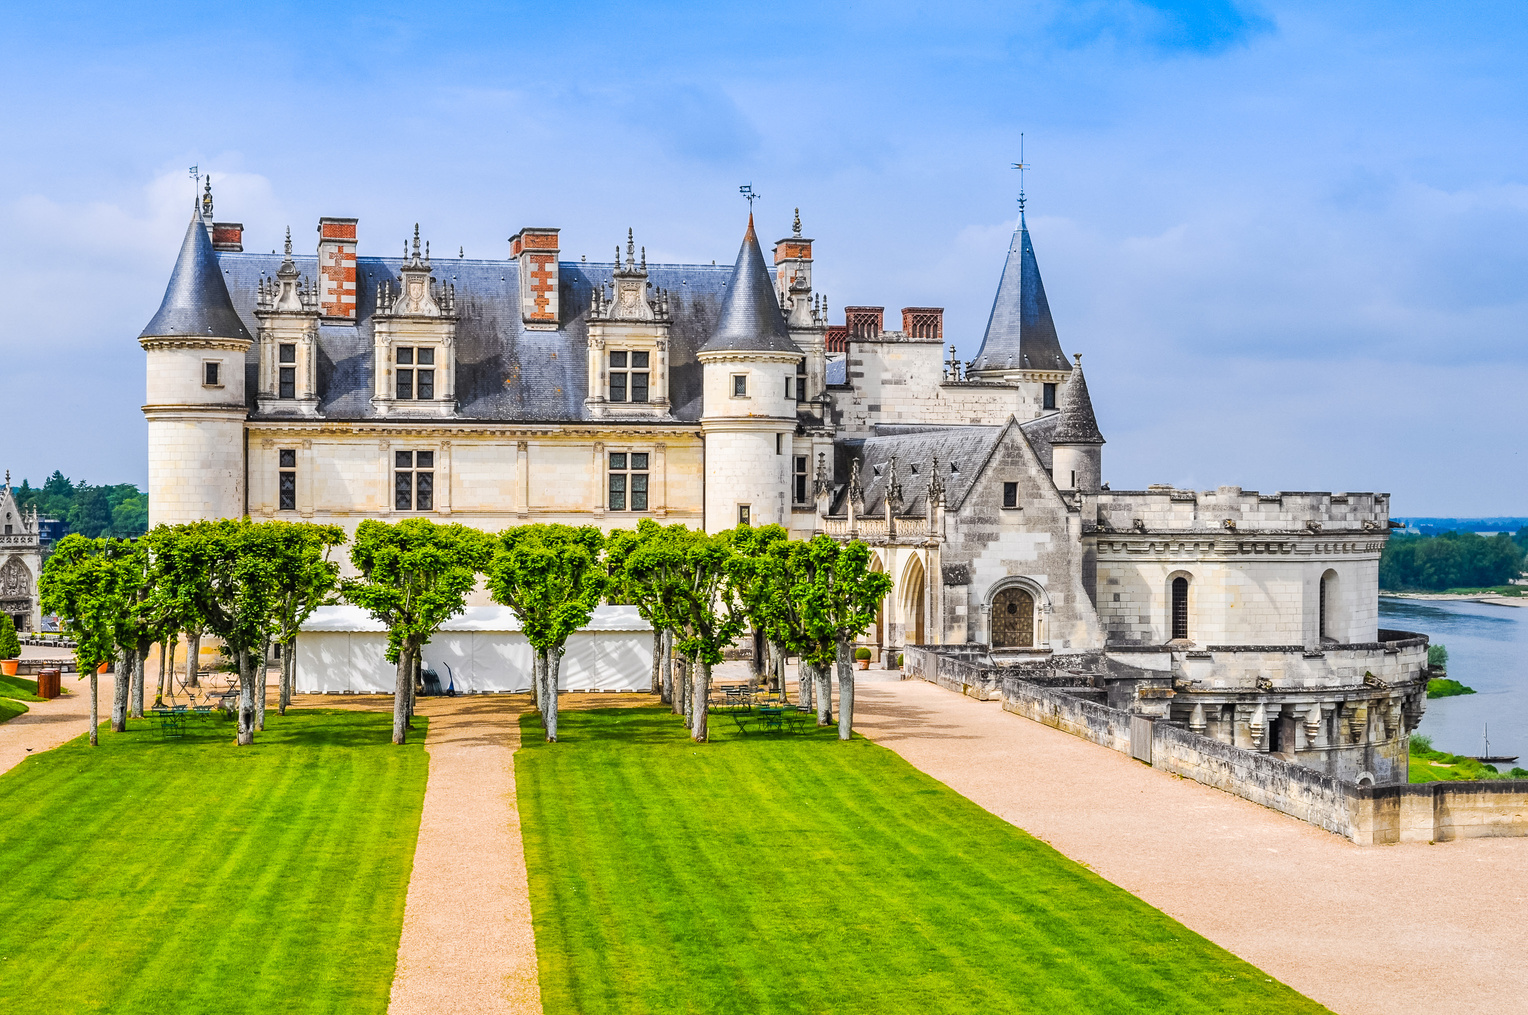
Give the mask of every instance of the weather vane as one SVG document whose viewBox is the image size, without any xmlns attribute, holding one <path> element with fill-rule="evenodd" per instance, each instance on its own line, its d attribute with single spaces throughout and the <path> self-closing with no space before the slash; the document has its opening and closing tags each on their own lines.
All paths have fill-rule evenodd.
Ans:
<svg viewBox="0 0 1528 1015">
<path fill-rule="evenodd" d="M 197 188 L 199 191 L 200 182 L 199 165 L 194 165 L 189 168 L 189 174 L 197 183 Z"/>
<path fill-rule="evenodd" d="M 755 192 L 750 182 L 739 187 L 739 192 L 748 200 L 750 209 L 750 216 L 752 213 L 752 204 L 757 199 L 759 199 L 763 196 Z"/>
<path fill-rule="evenodd" d="M 1033 166 L 1024 161 L 1024 135 L 1021 131 L 1021 154 L 1020 161 L 1012 164 L 1011 168 L 1019 171 L 1021 180 L 1018 201 L 1022 213 L 1025 207 L 1024 172 Z"/>
</svg>

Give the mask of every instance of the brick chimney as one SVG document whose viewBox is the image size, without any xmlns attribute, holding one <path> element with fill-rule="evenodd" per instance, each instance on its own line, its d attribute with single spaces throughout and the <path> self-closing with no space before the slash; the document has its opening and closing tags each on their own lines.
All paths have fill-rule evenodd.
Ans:
<svg viewBox="0 0 1528 1015">
<path fill-rule="evenodd" d="M 522 321 L 528 330 L 556 330 L 560 323 L 559 288 L 559 230 L 555 228 L 525 228 L 510 238 L 510 257 L 518 262 Z"/>
<path fill-rule="evenodd" d="M 903 326 L 902 330 L 908 338 L 941 340 L 943 336 L 942 325 L 943 308 L 925 307 L 902 307 Z"/>
<path fill-rule="evenodd" d="M 318 269 L 319 305 L 324 321 L 355 323 L 357 314 L 357 277 L 356 246 L 358 218 L 324 218 L 319 219 Z"/>
<path fill-rule="evenodd" d="M 829 353 L 847 353 L 848 327 L 841 325 L 833 325 L 826 327 L 824 337 L 825 351 Z"/>
<path fill-rule="evenodd" d="M 873 340 L 878 338 L 884 329 L 884 307 L 845 306 L 845 320 L 848 331 L 848 337 L 852 340 Z"/>
<path fill-rule="evenodd" d="M 242 223 L 235 223 L 213 222 L 211 239 L 214 250 L 232 252 L 242 252 Z"/>
</svg>

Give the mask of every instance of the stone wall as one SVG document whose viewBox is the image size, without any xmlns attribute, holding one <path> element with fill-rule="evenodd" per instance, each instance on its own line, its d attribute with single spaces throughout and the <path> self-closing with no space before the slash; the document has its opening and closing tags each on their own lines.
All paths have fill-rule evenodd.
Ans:
<svg viewBox="0 0 1528 1015">
<path fill-rule="evenodd" d="M 1528 781 L 1462 782 L 1361 787 L 1271 755 L 1244 750 L 1166 723 L 1151 723 L 1149 764 L 1295 817 L 1363 845 L 1479 837 L 1528 835 Z M 984 700 L 1000 698 L 1005 710 L 1130 756 L 1132 714 L 997 671 L 977 657 L 908 646 L 905 674 Z"/>
</svg>

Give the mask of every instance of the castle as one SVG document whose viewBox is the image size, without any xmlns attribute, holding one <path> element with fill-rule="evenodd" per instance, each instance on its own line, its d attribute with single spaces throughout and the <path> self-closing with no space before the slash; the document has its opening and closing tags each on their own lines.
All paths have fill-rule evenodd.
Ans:
<svg viewBox="0 0 1528 1015">
<path fill-rule="evenodd" d="M 1425 640 L 1377 628 L 1378 559 L 1389 531 L 1387 494 L 1259 493 L 1240 489 L 1112 491 L 1103 480 L 1102 438 L 1078 357 L 1063 354 L 1022 211 L 978 354 L 967 364 L 946 349 L 941 307 L 904 307 L 900 329 L 888 329 L 883 307 L 849 306 L 837 325 L 813 283 L 814 244 L 798 218 L 766 263 L 751 215 L 734 264 L 649 264 L 629 231 L 611 263 L 562 260 L 557 228 L 521 228 L 503 260 L 434 257 L 416 229 L 397 258 L 358 255 L 359 220 L 322 217 L 314 254 L 261 254 L 242 251 L 242 224 L 213 221 L 210 186 L 193 212 L 163 303 L 138 340 L 146 352 L 151 524 L 224 517 L 311 519 L 353 527 L 363 518 L 433 517 L 494 530 L 537 520 L 629 528 L 644 517 L 719 531 L 741 524 L 785 526 L 794 535 L 865 539 L 895 584 L 869 639 L 889 663 L 901 645 L 968 646 L 999 664 L 1102 667 L 1127 677 L 1108 693 L 1135 711 L 1353 780 L 1405 781 L 1406 739 L 1425 706 Z"/>
</svg>

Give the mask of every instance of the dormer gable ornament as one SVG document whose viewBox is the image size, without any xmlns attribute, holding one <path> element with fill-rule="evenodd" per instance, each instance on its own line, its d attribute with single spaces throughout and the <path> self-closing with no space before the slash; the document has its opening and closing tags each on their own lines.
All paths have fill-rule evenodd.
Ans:
<svg viewBox="0 0 1528 1015">
<path fill-rule="evenodd" d="M 633 230 L 629 228 L 623 267 L 620 245 L 616 246 L 613 276 L 606 296 L 606 285 L 597 285 L 592 294 L 589 317 L 593 320 L 625 322 L 665 322 L 669 320 L 669 294 L 664 290 L 654 288 L 649 280 L 644 245 L 638 259 Z"/>
<path fill-rule="evenodd" d="M 377 315 L 424 317 L 455 317 L 455 301 L 454 284 L 437 285 L 432 273 L 428 242 L 425 242 L 422 257 L 419 226 L 416 222 L 411 255 L 408 240 L 404 241 L 404 257 L 399 269 L 400 280 L 396 285 L 385 280 L 377 288 Z"/>
<path fill-rule="evenodd" d="M 263 277 L 257 285 L 257 310 L 268 313 L 316 313 L 318 309 L 317 289 L 308 277 L 299 275 L 292 258 L 292 244 L 289 226 L 286 231 L 284 258 L 274 277 Z"/>
</svg>

